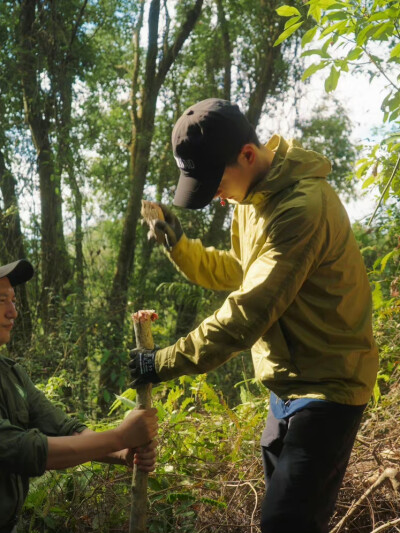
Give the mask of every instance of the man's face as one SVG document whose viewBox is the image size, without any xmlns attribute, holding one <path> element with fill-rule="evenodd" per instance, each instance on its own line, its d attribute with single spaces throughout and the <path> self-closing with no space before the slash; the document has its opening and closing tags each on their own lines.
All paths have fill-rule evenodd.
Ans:
<svg viewBox="0 0 400 533">
<path fill-rule="evenodd" d="M 0 345 L 3 345 L 9 342 L 12 328 L 13 328 L 14 322 L 18 314 L 15 305 L 15 292 L 8 279 L 9 278 L 1 278 L 0 281 Z"/>
<path fill-rule="evenodd" d="M 246 169 L 239 163 L 226 167 L 221 181 L 216 194 L 215 198 L 219 197 L 222 199 L 231 199 L 240 202 L 245 198 L 249 187 L 249 180 L 247 179 Z"/>
<path fill-rule="evenodd" d="M 249 143 L 243 146 L 235 164 L 227 166 L 226 167 L 215 197 L 221 197 L 221 199 L 229 199 L 234 200 L 240 203 L 244 200 L 251 185 L 255 177 L 255 173 L 254 169 L 256 161 L 257 150 L 254 144 Z"/>
</svg>

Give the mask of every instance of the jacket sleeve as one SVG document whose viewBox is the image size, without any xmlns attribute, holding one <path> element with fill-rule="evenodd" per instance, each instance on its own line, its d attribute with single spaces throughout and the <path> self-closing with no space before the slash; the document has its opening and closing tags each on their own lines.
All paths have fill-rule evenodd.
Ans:
<svg viewBox="0 0 400 533">
<path fill-rule="evenodd" d="M 275 214 L 268 230 L 268 237 L 256 260 L 251 265 L 240 289 L 231 293 L 227 298 L 220 309 L 201 323 L 199 327 L 173 345 L 158 351 L 156 355 L 156 371 L 163 381 L 185 374 L 194 374 L 203 373 L 216 368 L 241 351 L 248 349 L 260 338 L 283 313 L 293 301 L 313 266 L 322 241 L 325 221 L 325 211 L 320 200 L 314 205 L 302 204 Z"/>
<path fill-rule="evenodd" d="M 240 256 L 239 243 L 235 226 L 237 223 L 235 217 L 232 222 L 231 241 L 231 247 L 230 251 L 222 251 L 218 250 L 213 247 L 204 247 L 199 239 L 189 239 L 183 234 L 180 240 L 174 247 L 169 256 L 179 271 L 189 280 L 208 289 L 230 291 L 237 289 L 242 282 L 243 275 L 240 260 Z"/>
<path fill-rule="evenodd" d="M 5 415 L 7 408 L 0 403 L 0 467 L 2 471 L 28 476 L 38 476 L 43 474 L 46 466 L 48 446 L 46 436 L 41 433 L 38 429 L 33 429 L 27 430 L 20 426 L 11 422 Z M 26 423 L 28 418 L 25 412 L 20 414 L 19 418 L 26 416 L 26 420 L 20 420 Z"/>
<path fill-rule="evenodd" d="M 43 475 L 47 463 L 48 445 L 47 436 L 60 436 L 82 431 L 86 426 L 77 421 L 66 416 L 61 409 L 54 407 L 51 403 L 33 384 L 23 369 L 15 364 L 15 370 L 22 381 L 28 408 L 16 413 L 21 425 L 12 422 L 6 417 L 7 407 L 0 402 L 0 467 L 5 471 L 29 477 Z"/>
</svg>

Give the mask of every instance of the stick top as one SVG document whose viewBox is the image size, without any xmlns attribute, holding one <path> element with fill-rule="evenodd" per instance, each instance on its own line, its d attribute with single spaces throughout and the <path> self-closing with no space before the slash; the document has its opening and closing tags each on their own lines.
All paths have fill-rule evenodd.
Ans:
<svg viewBox="0 0 400 533">
<path fill-rule="evenodd" d="M 131 315 L 133 322 L 136 323 L 140 322 L 141 323 L 151 320 L 153 323 L 157 318 L 158 320 L 158 314 L 154 311 L 156 310 L 139 310 Z"/>
</svg>

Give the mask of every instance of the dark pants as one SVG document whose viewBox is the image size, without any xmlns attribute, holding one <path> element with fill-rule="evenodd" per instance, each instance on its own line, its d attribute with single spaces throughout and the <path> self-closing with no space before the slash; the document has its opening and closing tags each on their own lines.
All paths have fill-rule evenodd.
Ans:
<svg viewBox="0 0 400 533">
<path fill-rule="evenodd" d="M 333 513 L 335 503 L 365 406 L 347 406 L 329 402 L 315 402 L 285 419 L 276 419 L 270 409 L 261 441 L 266 487 L 266 494 L 262 504 L 261 527 L 262 533 L 328 533 L 328 522 Z"/>
</svg>

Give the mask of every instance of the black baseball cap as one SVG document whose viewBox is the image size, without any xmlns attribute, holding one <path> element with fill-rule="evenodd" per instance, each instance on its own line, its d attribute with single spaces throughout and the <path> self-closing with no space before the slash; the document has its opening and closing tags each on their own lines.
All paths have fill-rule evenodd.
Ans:
<svg viewBox="0 0 400 533">
<path fill-rule="evenodd" d="M 0 267 L 0 278 L 6 277 L 9 279 L 11 286 L 15 287 L 20 284 L 28 281 L 32 278 L 34 274 L 34 270 L 32 265 L 27 259 L 21 259 L 16 261 Z"/>
<path fill-rule="evenodd" d="M 223 175 L 227 162 L 239 153 L 243 145 L 248 141 L 253 128 L 238 106 L 225 100 L 214 98 L 210 98 L 199 102 L 187 109 L 175 124 L 172 134 L 172 143 L 173 153 L 180 171 L 180 175 L 174 199 L 174 205 L 192 209 L 201 209 L 211 202 L 217 191 Z"/>
</svg>

